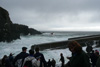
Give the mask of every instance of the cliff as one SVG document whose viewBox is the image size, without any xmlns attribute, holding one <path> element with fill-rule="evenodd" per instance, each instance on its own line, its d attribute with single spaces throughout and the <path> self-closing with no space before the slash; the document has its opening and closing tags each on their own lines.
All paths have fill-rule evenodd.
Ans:
<svg viewBox="0 0 100 67">
<path fill-rule="evenodd" d="M 12 21 L 10 19 L 8 11 L 1 7 L 0 8 L 0 43 L 1 41 L 5 42 L 5 41 L 9 42 L 13 40 L 20 39 L 20 35 L 26 35 L 30 34 L 33 35 L 37 34 L 41 34 L 42 33 L 32 28 L 28 28 L 28 26 L 19 24 L 16 24 L 12 23 Z"/>
</svg>

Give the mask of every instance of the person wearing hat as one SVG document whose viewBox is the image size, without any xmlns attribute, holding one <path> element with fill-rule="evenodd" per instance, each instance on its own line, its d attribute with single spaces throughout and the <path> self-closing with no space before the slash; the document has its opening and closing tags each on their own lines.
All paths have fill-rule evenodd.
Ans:
<svg viewBox="0 0 100 67">
<path fill-rule="evenodd" d="M 17 67 L 22 67 L 23 62 L 26 57 L 30 55 L 27 53 L 26 54 L 27 48 L 28 47 L 22 47 L 22 52 L 20 53 L 16 56 L 15 57 L 14 62 L 14 66 Z"/>
</svg>

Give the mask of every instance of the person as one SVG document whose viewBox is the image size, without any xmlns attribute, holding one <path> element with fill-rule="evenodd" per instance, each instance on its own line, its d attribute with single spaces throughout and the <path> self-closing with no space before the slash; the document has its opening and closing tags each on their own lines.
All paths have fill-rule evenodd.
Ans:
<svg viewBox="0 0 100 67">
<path fill-rule="evenodd" d="M 99 52 L 100 51 L 96 50 L 95 51 L 96 56 L 100 57 L 99 56 Z"/>
<path fill-rule="evenodd" d="M 22 67 L 24 59 L 28 56 L 30 55 L 27 53 L 26 54 L 27 48 L 28 47 L 22 47 L 22 52 L 17 55 L 14 59 L 14 62 L 13 63 L 15 67 Z"/>
<path fill-rule="evenodd" d="M 36 54 L 35 52 L 34 56 L 37 60 L 40 59 L 40 67 L 43 67 L 42 65 L 43 63 L 44 67 L 45 67 L 47 67 L 46 62 L 46 61 L 43 54 L 39 52 L 39 47 L 37 47 L 35 48 Z"/>
<path fill-rule="evenodd" d="M 29 50 L 29 56 L 25 58 L 24 63 L 23 61 L 23 66 L 21 67 L 27 67 L 25 66 L 29 67 L 33 67 L 36 66 L 34 67 L 39 67 L 40 63 L 40 62 L 39 58 L 37 61 L 34 56 L 34 51 L 33 50 Z"/>
<path fill-rule="evenodd" d="M 86 50 L 88 55 L 90 56 L 90 52 L 91 53 L 93 49 L 91 45 L 89 44 L 87 44 Z"/>
<path fill-rule="evenodd" d="M 93 49 L 91 54 L 90 52 L 90 58 L 92 63 L 92 67 L 95 67 L 96 65 L 96 64 L 98 57 L 94 52 L 94 51 Z"/>
<path fill-rule="evenodd" d="M 7 55 L 4 55 L 3 59 L 2 57 L 2 65 L 6 67 L 13 67 L 11 64 L 11 63 Z"/>
<path fill-rule="evenodd" d="M 14 56 L 13 58 L 13 55 L 15 54 L 10 53 L 9 56 L 10 57 L 8 57 L 12 67 L 13 67 Z"/>
<path fill-rule="evenodd" d="M 96 67 L 100 67 L 100 55 L 96 63 Z"/>
<path fill-rule="evenodd" d="M 54 59 L 53 57 L 51 62 L 52 64 L 51 63 L 52 67 L 55 67 L 56 63 L 56 61 Z"/>
<path fill-rule="evenodd" d="M 7 55 L 4 55 L 1 61 L 3 66 L 5 66 L 5 61 L 7 57 Z"/>
<path fill-rule="evenodd" d="M 34 51 L 34 47 L 36 46 L 32 45 L 31 48 L 32 51 Z"/>
<path fill-rule="evenodd" d="M 13 62 L 14 58 L 12 53 L 9 54 L 9 59 L 11 63 L 12 67 L 13 66 Z"/>
<path fill-rule="evenodd" d="M 81 45 L 76 41 L 69 41 L 68 46 L 69 50 L 72 52 L 72 56 L 70 58 L 70 63 L 69 61 L 70 67 L 90 67 L 90 64 L 89 57 L 82 49 Z"/>
<path fill-rule="evenodd" d="M 47 66 L 47 67 L 51 67 L 51 63 L 50 59 L 48 59 Z"/>
<path fill-rule="evenodd" d="M 64 62 L 65 62 L 63 54 L 61 52 L 60 57 L 61 55 L 60 61 L 62 62 L 61 67 L 64 67 Z"/>
</svg>

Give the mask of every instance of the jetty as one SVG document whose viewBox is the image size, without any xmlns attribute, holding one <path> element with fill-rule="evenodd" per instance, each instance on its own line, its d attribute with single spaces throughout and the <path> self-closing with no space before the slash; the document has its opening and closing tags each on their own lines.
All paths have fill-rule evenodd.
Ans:
<svg viewBox="0 0 100 67">
<path fill-rule="evenodd" d="M 79 42 L 81 46 L 93 45 L 95 40 L 96 46 L 96 47 L 100 47 L 100 35 L 91 35 L 89 36 L 85 36 L 79 37 L 69 38 L 68 40 L 62 41 L 52 42 L 48 43 L 36 44 L 31 46 L 33 50 L 36 46 L 40 47 L 40 50 L 51 49 L 64 49 L 68 47 L 68 42 L 74 40 L 78 41 Z"/>
</svg>

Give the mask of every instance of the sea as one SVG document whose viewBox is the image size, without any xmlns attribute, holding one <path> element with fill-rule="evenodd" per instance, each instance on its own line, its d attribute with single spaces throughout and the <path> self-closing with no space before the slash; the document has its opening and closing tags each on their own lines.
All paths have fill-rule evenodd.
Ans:
<svg viewBox="0 0 100 67">
<path fill-rule="evenodd" d="M 15 56 L 22 51 L 22 47 L 24 46 L 28 48 L 27 51 L 28 54 L 28 50 L 32 47 L 30 46 L 37 44 L 48 43 L 62 41 L 68 40 L 68 38 L 80 37 L 83 36 L 96 35 L 100 35 L 100 32 L 95 32 L 91 31 L 93 32 L 81 31 L 63 31 L 65 32 L 59 31 L 40 31 L 43 33 L 39 35 L 34 35 L 20 36 L 20 39 L 18 39 L 8 43 L 6 42 L 0 42 L 0 58 L 1 58 L 5 55 L 9 55 L 11 53 L 15 54 L 13 55 Z M 67 63 L 69 61 L 66 57 L 72 56 L 71 55 L 71 53 L 68 48 L 64 49 L 53 49 L 55 50 L 47 49 L 39 52 L 43 53 L 43 54 L 47 62 L 49 58 L 51 61 L 53 57 L 56 61 L 56 64 L 60 65 L 62 63 L 58 60 L 60 60 L 60 53 L 63 53 L 63 55 L 65 59 L 65 63 Z M 84 52 L 86 48 L 87 47 L 83 47 Z M 100 49 L 98 48 L 94 48 L 97 49 L 100 51 Z"/>
</svg>

